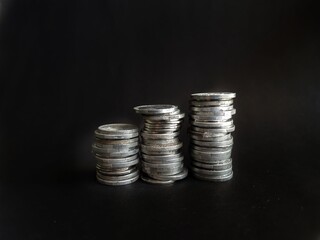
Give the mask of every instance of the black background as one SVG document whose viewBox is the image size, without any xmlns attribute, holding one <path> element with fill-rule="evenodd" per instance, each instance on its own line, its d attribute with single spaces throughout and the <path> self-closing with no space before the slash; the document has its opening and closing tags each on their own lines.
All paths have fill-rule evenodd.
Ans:
<svg viewBox="0 0 320 240">
<path fill-rule="evenodd" d="M 112 239 L 137 237 L 159 239 L 320 239 L 320 172 L 319 149 L 320 90 L 319 19 L 315 1 L 255 1 L 251 0 L 181 1 L 158 1 L 92 0 L 46 1 L 2 0 L 0 6 L 0 155 L 0 239 Z M 98 184 L 95 180 L 95 163 L 91 155 L 93 132 L 99 125 L 112 122 L 129 122 L 140 125 L 141 120 L 132 109 L 135 105 L 162 103 L 176 104 L 187 114 L 189 97 L 192 92 L 229 91 L 237 92 L 233 157 L 234 179 L 225 183 L 213 183 L 198 181 L 191 176 L 171 186 L 153 186 L 140 181 L 127 186 L 114 188 Z M 186 118 L 181 136 L 185 144 L 186 163 L 189 164 L 187 127 L 189 122 Z"/>
</svg>

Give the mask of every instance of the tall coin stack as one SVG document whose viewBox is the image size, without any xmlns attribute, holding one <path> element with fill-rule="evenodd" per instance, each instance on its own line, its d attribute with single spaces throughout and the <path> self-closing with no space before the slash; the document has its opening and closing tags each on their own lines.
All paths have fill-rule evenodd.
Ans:
<svg viewBox="0 0 320 240">
<path fill-rule="evenodd" d="M 191 169 L 194 176 L 199 179 L 203 180 L 220 182 L 230 180 L 233 176 L 231 155 L 233 143 L 233 139 L 231 134 L 235 129 L 232 118 L 236 111 L 233 107 L 233 100 L 237 95 L 234 93 L 224 93 L 219 92 L 215 93 L 199 93 L 191 94 L 191 104 L 190 108 L 191 112 L 190 116 L 191 154 L 192 159 Z"/>
<path fill-rule="evenodd" d="M 179 139 L 180 129 L 185 113 L 181 113 L 177 106 L 171 105 L 145 105 L 141 106 L 133 107 L 137 113 L 141 114 L 144 120 L 144 126 L 141 132 L 141 142 L 140 146 L 141 150 L 141 168 L 143 173 L 141 179 L 149 183 L 160 184 L 170 184 L 177 180 L 180 180 L 186 177 L 188 173 L 188 169 L 183 165 L 183 157 L 181 151 L 182 147 L 182 143 Z"/>
<path fill-rule="evenodd" d="M 92 151 L 96 160 L 96 177 L 99 183 L 110 185 L 125 185 L 136 181 L 139 177 L 139 171 L 138 167 L 139 159 L 138 152 L 139 154 L 139 134 L 138 129 L 136 126 L 129 124 L 107 124 L 99 127 L 95 131 L 95 140 L 92 146 Z"/>
</svg>

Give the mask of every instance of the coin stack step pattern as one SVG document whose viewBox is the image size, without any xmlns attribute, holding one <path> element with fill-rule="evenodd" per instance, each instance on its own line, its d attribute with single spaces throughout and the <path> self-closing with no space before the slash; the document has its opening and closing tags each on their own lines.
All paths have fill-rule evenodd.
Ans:
<svg viewBox="0 0 320 240">
<path fill-rule="evenodd" d="M 138 166 L 139 162 L 139 132 L 137 126 L 130 124 L 107 124 L 99 127 L 95 131 L 95 140 L 92 146 L 92 151 L 96 160 L 96 177 L 99 183 L 109 185 L 126 185 L 135 182 L 139 177 L 139 170 Z"/>
<path fill-rule="evenodd" d="M 184 165 L 183 160 L 183 156 L 181 152 L 182 147 L 182 143 L 179 139 L 181 124 L 184 117 L 184 113 L 181 113 L 177 106 L 171 105 L 143 105 L 141 106 L 133 107 L 137 114 L 141 114 L 144 120 L 144 126 L 141 132 L 141 142 L 140 146 L 141 152 L 141 166 L 142 172 L 141 179 L 149 183 L 160 184 L 170 184 L 187 176 L 188 170 Z"/>
<path fill-rule="evenodd" d="M 233 107 L 233 100 L 237 95 L 234 93 L 218 93 L 197 93 L 191 94 L 190 111 L 190 125 L 191 147 L 191 170 L 194 176 L 198 179 L 203 180 L 220 182 L 230 180 L 233 176 L 231 155 L 233 144 L 233 139 L 231 134 L 235 129 L 232 118 L 236 111 Z"/>
</svg>

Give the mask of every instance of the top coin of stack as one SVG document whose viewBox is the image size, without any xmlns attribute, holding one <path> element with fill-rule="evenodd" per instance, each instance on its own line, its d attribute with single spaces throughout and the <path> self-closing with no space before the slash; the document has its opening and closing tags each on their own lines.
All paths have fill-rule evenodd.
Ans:
<svg viewBox="0 0 320 240">
<path fill-rule="evenodd" d="M 184 113 L 181 113 L 177 106 L 171 105 L 162 105 L 145 105 L 134 107 L 134 109 L 137 113 L 141 114 L 144 120 L 144 127 L 141 133 L 141 146 L 142 160 L 141 164 L 143 173 L 145 173 L 140 177 L 146 182 L 158 184 L 170 184 L 177 180 L 185 178 L 188 172 L 183 163 L 183 157 L 181 153 L 182 143 L 178 138 L 181 125 L 184 117 Z"/>
<path fill-rule="evenodd" d="M 199 179 L 211 181 L 227 181 L 233 177 L 231 153 L 233 144 L 233 139 L 231 134 L 235 129 L 232 118 L 236 111 L 233 107 L 233 100 L 237 95 L 234 93 L 228 93 L 218 92 L 216 93 L 197 93 L 191 94 L 190 120 L 191 126 L 190 132 L 191 138 L 191 150 L 192 164 L 191 169 L 195 177 Z"/>
<path fill-rule="evenodd" d="M 107 124 L 99 127 L 95 132 L 95 141 L 92 146 L 92 152 L 93 152 L 97 162 L 96 167 L 96 178 L 100 183 L 108 185 L 123 185 L 131 183 L 135 181 L 139 178 L 139 171 L 138 167 L 139 159 L 138 154 L 139 152 L 138 129 L 135 125 L 129 124 Z"/>
</svg>

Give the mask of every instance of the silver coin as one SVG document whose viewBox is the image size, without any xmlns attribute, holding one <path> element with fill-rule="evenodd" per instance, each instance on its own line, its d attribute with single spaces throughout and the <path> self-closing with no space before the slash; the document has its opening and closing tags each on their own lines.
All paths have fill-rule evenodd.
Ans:
<svg viewBox="0 0 320 240">
<path fill-rule="evenodd" d="M 97 146 L 97 145 L 95 142 L 92 146 L 92 148 L 93 152 L 107 156 L 115 157 L 119 155 L 119 153 L 122 157 L 123 153 L 126 156 L 130 156 L 130 155 L 129 153 L 134 152 L 136 152 L 132 154 L 131 155 L 137 153 L 136 151 L 140 148 L 139 147 L 137 143 L 136 146 L 132 147 L 122 146 L 119 147 L 121 148 L 111 148 L 107 146 L 102 146 L 104 147 Z"/>
<path fill-rule="evenodd" d="M 96 157 L 96 163 L 100 165 L 101 166 L 112 167 L 112 166 L 114 167 L 118 165 L 122 167 L 127 165 L 130 164 L 128 165 L 133 165 L 132 163 L 140 160 L 139 159 L 138 157 L 137 157 L 129 161 L 125 160 L 120 160 L 118 159 L 105 161 L 100 159 Z"/>
<path fill-rule="evenodd" d="M 207 169 L 199 168 L 195 166 L 191 166 L 191 169 L 193 172 L 203 176 L 203 175 L 206 176 L 220 176 L 229 175 L 232 171 L 232 167 L 228 169 L 220 170 L 211 170 Z"/>
<path fill-rule="evenodd" d="M 145 182 L 153 184 L 158 184 L 165 185 L 174 183 L 174 181 L 172 180 L 159 180 L 153 179 L 145 175 L 141 175 L 141 179 Z"/>
<path fill-rule="evenodd" d="M 228 127 L 233 125 L 233 121 L 234 120 L 230 119 L 226 121 L 212 121 L 214 122 L 206 121 L 191 121 L 191 124 L 194 126 L 206 128 L 219 128 Z"/>
<path fill-rule="evenodd" d="M 147 161 L 170 161 L 171 159 L 176 160 L 174 159 L 178 159 L 183 156 L 182 155 L 179 151 L 179 153 L 163 155 L 149 155 L 142 153 L 142 158 Z"/>
<path fill-rule="evenodd" d="M 167 133 L 161 133 L 161 134 L 159 133 L 155 134 L 142 131 L 141 134 L 142 138 L 145 139 L 169 139 L 176 138 L 179 134 L 178 130 L 177 132 Z"/>
<path fill-rule="evenodd" d="M 192 138 L 192 143 L 195 145 L 202 147 L 229 147 L 233 145 L 233 139 L 231 136 L 231 138 L 224 141 L 201 141 L 193 139 Z"/>
<path fill-rule="evenodd" d="M 178 124 L 180 125 L 183 121 L 183 119 L 179 119 L 165 120 L 153 120 L 145 119 L 145 123 L 152 124 Z M 159 116 L 161 116 L 160 114 Z"/>
<path fill-rule="evenodd" d="M 198 174 L 193 172 L 193 176 L 198 179 L 201 180 L 209 181 L 220 182 L 224 182 L 232 179 L 233 175 L 233 172 L 229 173 L 231 174 L 220 176 L 210 176 Z"/>
<path fill-rule="evenodd" d="M 226 135 L 227 135 L 227 133 L 219 132 L 220 133 L 215 133 L 205 132 L 207 133 L 192 131 L 194 130 L 190 130 L 191 138 L 198 140 L 205 139 L 203 140 L 208 139 L 210 139 L 222 137 Z"/>
<path fill-rule="evenodd" d="M 191 129 L 192 132 L 197 132 L 199 134 L 203 134 L 207 135 L 219 133 L 223 133 L 226 134 L 234 131 L 235 129 L 235 125 L 230 126 L 221 128 L 207 128 L 197 127 L 193 126 Z"/>
<path fill-rule="evenodd" d="M 218 110 L 219 109 L 215 110 L 214 110 L 210 112 L 208 111 L 192 111 L 191 114 L 194 115 L 210 117 L 210 116 L 214 116 L 218 117 L 218 116 L 222 117 L 227 116 L 231 116 L 235 114 L 236 113 L 236 109 L 228 110 L 220 110 L 222 109 Z"/>
<path fill-rule="evenodd" d="M 126 144 L 102 144 L 96 141 L 94 145 L 100 149 L 104 149 L 103 150 L 112 152 L 127 151 L 133 149 L 138 148 L 139 143 L 138 142 Z"/>
<path fill-rule="evenodd" d="M 176 154 L 180 152 L 179 150 L 165 150 L 167 149 L 159 150 L 154 150 L 150 151 L 146 149 L 144 149 L 140 151 L 142 152 L 142 153 L 154 156 L 159 155 L 169 155 Z"/>
<path fill-rule="evenodd" d="M 130 133 L 126 134 L 121 133 L 119 134 L 108 134 L 102 133 L 97 130 L 93 133 L 95 133 L 95 137 L 101 139 L 129 139 L 138 137 L 139 133 L 137 132 Z"/>
<path fill-rule="evenodd" d="M 138 154 L 134 154 L 134 155 L 128 157 L 120 158 L 106 158 L 100 157 L 96 155 L 95 156 L 96 160 L 104 163 L 110 163 L 125 162 L 129 162 L 134 160 L 138 158 Z"/>
<path fill-rule="evenodd" d="M 157 174 L 152 174 L 151 177 L 158 180 L 170 180 L 174 181 L 181 180 L 187 177 L 188 173 L 188 170 L 185 166 L 182 171 L 176 174 L 171 175 Z"/>
<path fill-rule="evenodd" d="M 202 153 L 208 154 L 212 154 L 224 152 L 232 151 L 232 145 L 227 147 L 206 147 L 194 145 L 191 145 L 192 148 L 190 149 L 200 151 Z"/>
<path fill-rule="evenodd" d="M 135 149 L 133 150 L 132 150 L 124 152 L 99 152 L 95 151 L 95 153 L 98 157 L 107 158 L 123 158 L 131 156 L 137 154 L 139 151 L 139 149 Z"/>
<path fill-rule="evenodd" d="M 233 104 L 233 100 L 221 100 L 219 101 L 191 101 L 191 105 L 193 106 L 200 107 L 219 106 L 229 106 Z"/>
<path fill-rule="evenodd" d="M 183 156 L 176 158 L 172 158 L 165 160 L 158 160 L 151 158 L 146 159 L 142 157 L 143 161 L 149 163 L 157 164 L 166 163 L 181 162 L 183 161 L 184 157 Z"/>
<path fill-rule="evenodd" d="M 177 131 L 179 129 L 152 129 L 144 128 L 143 130 L 144 132 L 148 132 L 150 134 L 171 134 Z"/>
<path fill-rule="evenodd" d="M 198 134 L 194 133 L 191 133 L 191 139 L 197 140 L 200 141 L 211 141 L 215 142 L 222 141 L 229 139 L 230 139 L 231 135 L 230 133 L 228 134 L 218 134 L 214 137 L 207 137 L 209 136 L 203 137 L 203 134 L 196 135 Z"/>
<path fill-rule="evenodd" d="M 185 114 L 183 113 L 178 113 L 180 114 L 164 115 L 157 115 L 143 116 L 143 117 L 145 120 L 150 122 L 151 121 L 156 122 L 163 121 L 172 123 L 176 123 L 176 122 L 180 123 L 183 119 L 185 116 Z"/>
<path fill-rule="evenodd" d="M 157 104 L 155 105 L 143 105 L 134 107 L 134 109 L 137 113 L 147 115 L 151 115 L 162 114 L 171 113 L 177 110 L 178 108 L 177 106 L 164 104 Z"/>
<path fill-rule="evenodd" d="M 115 176 L 120 176 L 129 174 L 138 170 L 138 167 L 136 165 L 131 167 L 125 168 L 102 168 L 96 169 L 96 171 L 104 175 Z"/>
<path fill-rule="evenodd" d="M 212 113 L 217 112 L 226 111 L 230 111 L 234 109 L 232 105 L 230 106 L 226 106 L 210 107 L 191 107 L 191 110 L 195 112 L 214 112 Z"/>
<path fill-rule="evenodd" d="M 223 160 L 228 159 L 231 157 L 231 150 L 218 152 L 203 152 L 193 149 L 192 148 L 191 154 L 192 158 L 200 162 L 208 163 L 212 163 Z"/>
<path fill-rule="evenodd" d="M 134 182 L 138 180 L 139 178 L 139 173 L 138 175 L 130 179 L 122 180 L 104 180 L 100 178 L 97 175 L 96 177 L 98 182 L 106 185 L 111 185 L 115 186 L 126 185 Z"/>
<path fill-rule="evenodd" d="M 197 167 L 199 168 L 213 170 L 223 170 L 232 168 L 232 160 L 231 158 L 226 160 L 215 162 L 217 163 L 210 163 L 212 164 L 197 162 L 199 161 L 192 161 L 192 164 Z"/>
<path fill-rule="evenodd" d="M 138 127 L 132 124 L 116 123 L 114 124 L 108 124 L 102 125 L 98 127 L 97 131 L 106 135 L 110 134 L 111 135 L 116 135 L 127 134 L 138 133 Z"/>
<path fill-rule="evenodd" d="M 99 162 L 96 164 L 96 168 L 98 169 L 113 168 L 124 168 L 133 166 L 138 164 L 139 163 L 139 159 L 138 158 L 132 161 L 127 162 L 111 163 L 107 163 Z"/>
<path fill-rule="evenodd" d="M 232 115 L 230 114 L 226 114 L 222 116 L 218 116 L 210 114 L 208 115 L 203 114 L 199 115 L 191 114 L 190 117 L 195 120 L 198 121 L 226 121 L 232 118 Z"/>
<path fill-rule="evenodd" d="M 142 161 L 141 165 L 144 167 L 149 168 L 161 169 L 163 168 L 165 169 L 170 168 L 176 168 L 181 167 L 182 163 L 181 161 L 176 162 L 164 163 L 153 163 Z"/>
<path fill-rule="evenodd" d="M 144 127 L 148 129 L 176 129 L 181 127 L 181 124 L 164 123 L 145 123 Z"/>
<path fill-rule="evenodd" d="M 183 167 L 183 164 L 181 167 L 173 168 L 151 168 L 142 166 L 142 171 L 147 174 L 150 175 L 156 174 L 161 175 L 165 174 L 166 175 L 172 175 L 177 174 L 182 171 Z"/>
<path fill-rule="evenodd" d="M 191 94 L 191 98 L 195 100 L 201 101 L 212 100 L 230 100 L 236 97 L 236 93 L 226 92 L 211 92 L 209 93 L 195 93 Z"/>
<path fill-rule="evenodd" d="M 175 138 L 171 139 L 159 140 L 151 139 L 153 140 L 147 139 L 143 139 L 143 144 L 146 145 L 161 145 L 172 144 L 172 145 L 180 143 L 180 142 L 179 138 Z"/>
<path fill-rule="evenodd" d="M 183 144 L 184 143 L 180 142 L 177 144 L 161 144 L 147 145 L 141 144 L 141 148 L 142 152 L 143 150 L 151 152 L 152 151 L 164 151 L 162 150 L 168 151 L 177 150 L 181 148 L 182 148 Z"/>
<path fill-rule="evenodd" d="M 100 144 L 103 145 L 113 145 L 130 144 L 135 143 L 139 141 L 139 138 L 137 137 L 129 139 L 127 139 L 111 140 L 113 139 L 101 139 L 97 138 L 96 137 L 95 142 Z"/>
<path fill-rule="evenodd" d="M 115 181 L 131 179 L 137 176 L 138 174 L 139 176 L 139 170 L 137 170 L 135 171 L 125 175 L 121 175 L 115 176 L 105 175 L 99 172 L 96 173 L 99 178 L 103 180 L 111 181 Z"/>
</svg>

